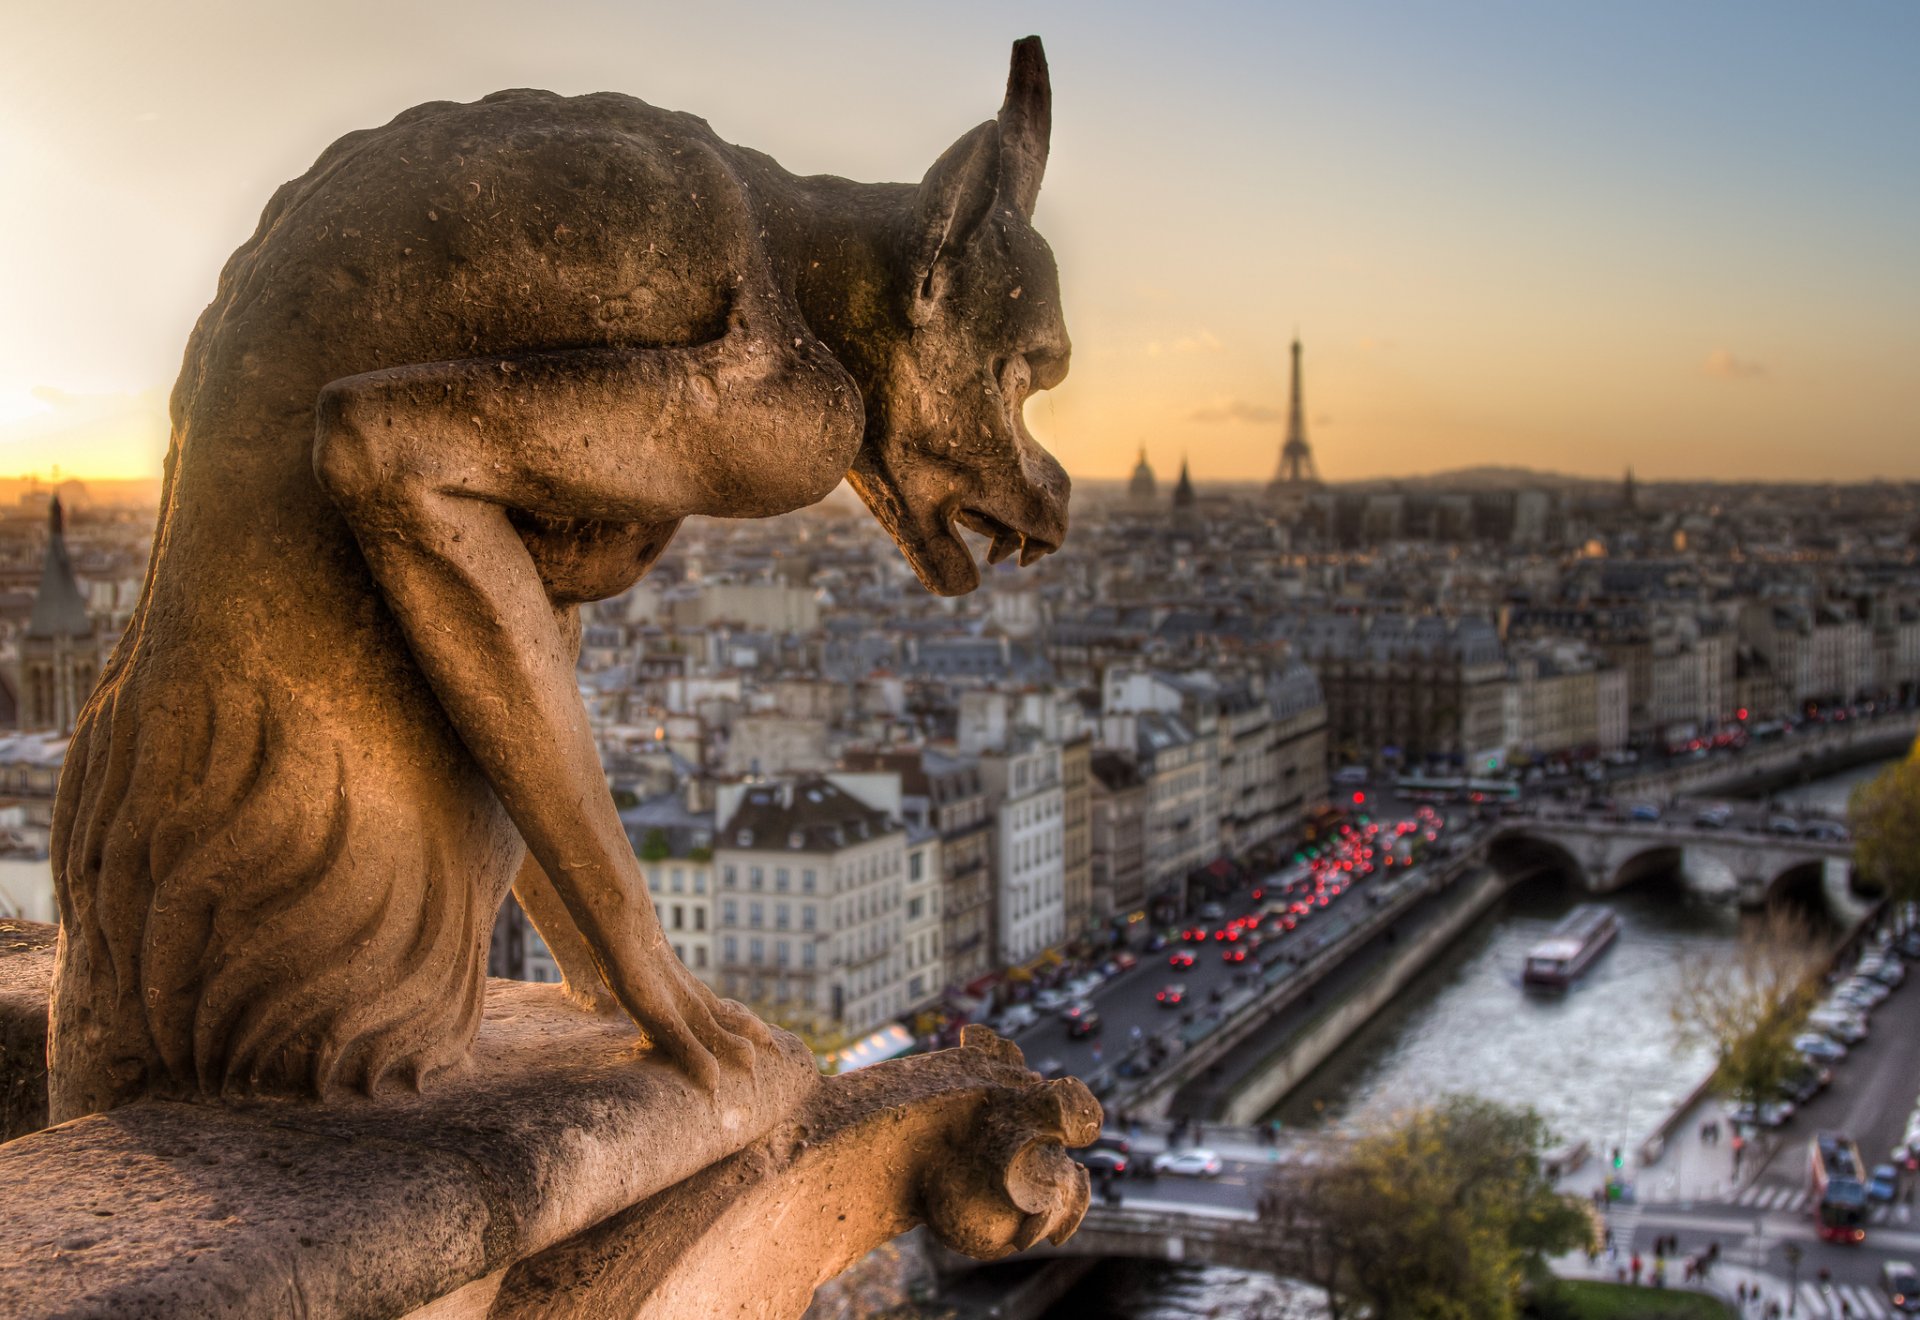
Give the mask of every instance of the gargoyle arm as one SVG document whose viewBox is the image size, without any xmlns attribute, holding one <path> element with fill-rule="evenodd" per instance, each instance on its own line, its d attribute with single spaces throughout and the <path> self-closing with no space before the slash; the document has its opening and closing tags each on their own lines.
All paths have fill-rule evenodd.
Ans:
<svg viewBox="0 0 1920 1320">
<path fill-rule="evenodd" d="M 680 964 L 667 945 L 604 780 L 574 679 L 574 660 L 531 558 L 508 516 L 510 507 L 552 517 L 671 523 L 693 513 L 758 517 L 807 504 L 829 492 L 850 463 L 864 421 L 857 388 L 810 334 L 765 333 L 738 318 L 723 338 L 691 349 L 597 349 L 400 367 L 334 381 L 321 391 L 314 459 L 318 478 L 345 516 L 427 680 L 559 896 L 611 992 L 664 1053 L 710 1089 L 721 1066 L 747 1066 L 766 1029 L 743 1007 L 717 999 Z"/>
</svg>

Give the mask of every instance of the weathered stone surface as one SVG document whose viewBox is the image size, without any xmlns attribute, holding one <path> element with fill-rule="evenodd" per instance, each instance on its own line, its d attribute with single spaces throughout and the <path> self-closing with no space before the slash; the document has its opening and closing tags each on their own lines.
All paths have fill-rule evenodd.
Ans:
<svg viewBox="0 0 1920 1320">
<path fill-rule="evenodd" d="M 1076 1078 L 1047 1083 L 1025 1068 L 1019 1050 L 982 1027 L 968 1028 L 963 1048 L 876 1065 L 825 1084 L 793 1122 L 725 1162 L 509 1270 L 488 1314 L 498 1320 L 670 1320 L 693 1315 L 774 1320 L 801 1315 L 817 1287 L 867 1251 L 924 1221 L 945 1244 L 979 1258 L 997 1258 L 1042 1241 L 1063 1242 L 1079 1224 L 1090 1200 L 1087 1173 L 1065 1154 L 1064 1146 L 1084 1146 L 1100 1131 L 1100 1107 Z"/>
<path fill-rule="evenodd" d="M 583 1230 L 720 1161 L 788 1116 L 820 1087 L 812 1060 L 793 1037 L 752 1074 L 728 1074 L 712 1096 L 644 1050 L 636 1028 L 618 1015 L 588 1015 L 561 998 L 558 988 L 493 981 L 472 1064 L 427 1093 L 346 1099 L 332 1104 L 263 1100 L 212 1107 L 151 1100 L 67 1123 L 0 1145 L 0 1315 L 391 1316 L 419 1307 Z M 0 957 L 0 983 L 30 988 L 32 956 Z M 34 927 L 19 942 L 38 943 L 48 928 Z"/>
<path fill-rule="evenodd" d="M 212 1106 L 148 1100 L 78 1119 L 0 1145 L 0 1317 L 253 1317 L 567 1317 L 800 1316 L 816 1286 L 872 1247 L 924 1222 L 950 1247 L 989 1258 L 1072 1233 L 1088 1205 L 1087 1176 L 1063 1151 L 1097 1135 L 1100 1109 L 1077 1080 L 1041 1081 L 1011 1044 L 971 1027 L 962 1048 L 893 1062 L 823 1082 L 796 1043 L 750 1078 L 730 1075 L 711 1098 L 664 1062 L 643 1056 L 637 1031 L 619 1015 L 590 1016 L 561 1001 L 555 988 L 492 981 L 472 1066 L 425 1094 L 313 1103 L 271 1099 Z M 44 1020 L 44 979 L 33 1011 L 35 969 L 46 976 L 50 928 L 13 923 L 0 950 L 0 985 L 15 990 L 16 1026 Z"/>
<path fill-rule="evenodd" d="M 577 998 L 618 1004 L 671 1062 L 708 1089 L 776 1064 L 786 1046 L 743 1008 L 718 999 L 672 957 L 609 796 L 575 685 L 580 603 L 617 594 L 643 575 L 687 515 L 768 516 L 816 501 L 847 476 L 931 589 L 971 591 L 979 573 L 955 523 L 993 537 L 992 558 L 1049 552 L 1066 534 L 1067 477 L 1024 430 L 1022 401 L 1064 377 L 1069 353 L 1052 256 L 1030 222 L 1048 150 L 1051 94 L 1037 38 L 1018 43 L 1000 116 L 965 133 L 915 186 L 791 176 L 768 157 L 720 141 L 704 122 L 619 95 L 505 91 L 473 104 L 431 103 L 341 140 L 274 196 L 195 327 L 171 402 L 172 434 L 151 574 L 138 609 L 77 726 L 55 802 L 52 859 L 68 927 L 59 952 L 51 1035 L 51 1116 L 62 1120 L 147 1098 L 317 1097 L 418 1087 L 462 1065 L 480 1022 L 487 936 L 509 883 L 555 953 Z"/>
<path fill-rule="evenodd" d="M 48 1116 L 46 1062 L 47 990 L 51 978 L 56 932 L 52 926 L 0 918 L 0 1143 L 46 1126 Z"/>
</svg>

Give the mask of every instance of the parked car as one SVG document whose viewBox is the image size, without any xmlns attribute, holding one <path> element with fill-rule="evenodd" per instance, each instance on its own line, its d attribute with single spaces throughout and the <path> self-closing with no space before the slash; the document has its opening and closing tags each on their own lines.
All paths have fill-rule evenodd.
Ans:
<svg viewBox="0 0 1920 1320">
<path fill-rule="evenodd" d="M 1785 835 L 1799 835 L 1801 831 L 1800 822 L 1795 818 L 1790 816 L 1775 814 L 1766 818 L 1765 827 L 1768 832 Z"/>
<path fill-rule="evenodd" d="M 1802 1107 L 1814 1098 L 1831 1080 L 1831 1070 L 1815 1064 L 1807 1064 L 1782 1078 L 1778 1091 L 1783 1097 Z"/>
<path fill-rule="evenodd" d="M 1842 843 L 1847 842 L 1851 836 L 1845 826 L 1829 821 L 1815 821 L 1807 824 L 1803 831 L 1805 837 L 1816 841 Z"/>
<path fill-rule="evenodd" d="M 1759 1103 L 1745 1102 L 1735 1106 L 1729 1112 L 1729 1117 L 1735 1124 L 1751 1127 L 1777 1128 L 1788 1122 L 1796 1111 L 1796 1107 L 1789 1099 Z"/>
<path fill-rule="evenodd" d="M 1897 987 L 1904 982 L 1904 967 L 1898 960 L 1881 960 L 1876 963 L 1862 962 L 1860 970 L 1860 974 L 1877 980 L 1890 987 Z"/>
<path fill-rule="evenodd" d="M 1920 1314 L 1920 1274 L 1910 1262 L 1895 1260 L 1884 1263 L 1881 1275 L 1881 1283 L 1890 1303 L 1900 1314 Z"/>
<path fill-rule="evenodd" d="M 1212 1178 L 1219 1176 L 1224 1166 L 1219 1156 L 1210 1149 L 1198 1147 L 1180 1151 L 1164 1152 L 1154 1157 L 1152 1167 L 1155 1173 L 1189 1177 Z"/>
<path fill-rule="evenodd" d="M 1858 1044 L 1868 1037 L 1868 1028 L 1864 1018 L 1857 1014 L 1822 1008 L 1809 1015 L 1807 1023 L 1816 1030 L 1848 1045 Z"/>
<path fill-rule="evenodd" d="M 1701 808 L 1695 815 L 1694 824 L 1700 828 L 1724 829 L 1732 819 L 1732 808 L 1724 804 L 1714 804 Z"/>
<path fill-rule="evenodd" d="M 1835 991 L 1835 997 L 1862 1004 L 1869 1008 L 1876 1007 L 1892 994 L 1892 987 L 1871 977 L 1856 976 L 1842 983 Z"/>
<path fill-rule="evenodd" d="M 1885 1203 L 1891 1203 L 1897 1196 L 1899 1176 L 1895 1164 L 1887 1163 L 1875 1166 L 1868 1181 L 1867 1194 L 1869 1200 Z"/>
<path fill-rule="evenodd" d="M 1075 997 L 1063 989 L 1050 987 L 1036 993 L 1032 1001 L 1033 1005 L 1041 1012 L 1056 1012 L 1071 1003 Z"/>
<path fill-rule="evenodd" d="M 1846 1046 L 1818 1032 L 1807 1032 L 1796 1037 L 1793 1042 L 1794 1049 L 1803 1056 L 1814 1061 L 1831 1064 L 1844 1060 L 1848 1052 Z"/>
<path fill-rule="evenodd" d="M 1630 806 L 1628 814 L 1630 819 L 1639 822 L 1658 822 L 1661 818 L 1661 810 L 1657 805 L 1649 803 L 1635 803 Z"/>
</svg>

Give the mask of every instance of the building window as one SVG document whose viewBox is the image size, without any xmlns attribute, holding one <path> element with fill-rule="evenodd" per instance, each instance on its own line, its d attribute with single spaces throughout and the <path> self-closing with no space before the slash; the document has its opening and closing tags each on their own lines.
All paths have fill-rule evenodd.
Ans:
<svg viewBox="0 0 1920 1320">
<path fill-rule="evenodd" d="M 778 929 L 788 929 L 790 922 L 790 916 L 789 905 L 785 903 L 778 903 L 775 908 L 775 924 Z"/>
<path fill-rule="evenodd" d="M 801 962 L 803 967 L 810 969 L 816 967 L 816 947 L 810 943 L 801 945 Z"/>
<path fill-rule="evenodd" d="M 790 883 L 789 870 L 784 867 L 775 868 L 775 888 L 777 892 L 788 892 Z"/>
<path fill-rule="evenodd" d="M 757 901 L 749 903 L 748 916 L 748 924 L 750 928 L 760 928 L 764 922 L 763 905 Z"/>
<path fill-rule="evenodd" d="M 671 891 L 675 893 L 685 893 L 685 873 L 682 867 L 674 867 L 671 872 Z"/>
<path fill-rule="evenodd" d="M 722 919 L 724 924 L 731 926 L 738 924 L 737 903 L 732 899 L 723 899 L 722 904 Z"/>
<path fill-rule="evenodd" d="M 811 931 L 816 928 L 816 910 L 814 905 L 806 904 L 801 907 L 801 925 L 804 930 Z"/>
<path fill-rule="evenodd" d="M 756 891 L 762 890 L 764 886 L 764 876 L 763 867 L 753 866 L 749 868 L 749 888 Z"/>
<path fill-rule="evenodd" d="M 810 894 L 816 891 L 816 871 L 810 868 L 802 870 L 801 877 L 801 884 L 802 892 Z"/>
<path fill-rule="evenodd" d="M 723 938 L 723 956 L 729 963 L 736 962 L 738 958 L 738 943 L 736 937 L 730 935 Z M 729 976 L 728 981 L 730 985 L 734 984 L 734 979 Z"/>
<path fill-rule="evenodd" d="M 705 895 L 707 891 L 707 872 L 703 869 L 696 869 L 693 874 L 694 894 Z"/>
<path fill-rule="evenodd" d="M 749 961 L 756 966 L 761 965 L 764 961 L 765 953 L 763 940 L 759 938 L 752 938 L 749 943 Z M 756 988 L 756 996 L 763 996 L 764 992 Z"/>
<path fill-rule="evenodd" d="M 705 945 L 696 945 L 694 949 L 694 968 L 702 970 L 706 969 L 708 965 L 708 952 Z"/>
<path fill-rule="evenodd" d="M 909 878 L 914 881 L 918 881 L 923 878 L 924 866 L 924 854 L 917 851 L 910 855 L 909 862 Z"/>
<path fill-rule="evenodd" d="M 693 930 L 702 932 L 707 929 L 706 914 L 707 909 L 697 906 L 693 908 Z"/>
<path fill-rule="evenodd" d="M 723 867 L 722 873 L 724 887 L 733 888 L 737 886 L 737 877 L 736 868 L 730 864 Z"/>
</svg>

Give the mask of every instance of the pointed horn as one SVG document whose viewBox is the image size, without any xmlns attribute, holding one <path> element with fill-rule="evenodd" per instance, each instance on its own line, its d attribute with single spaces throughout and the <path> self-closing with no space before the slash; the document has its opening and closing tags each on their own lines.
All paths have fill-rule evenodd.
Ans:
<svg viewBox="0 0 1920 1320">
<path fill-rule="evenodd" d="M 1031 35 L 1014 43 L 1006 97 L 998 117 L 1001 145 L 1000 199 L 1030 219 L 1035 206 L 1047 160 L 1051 126 L 1051 91 L 1047 64 L 1040 39 Z"/>
</svg>

